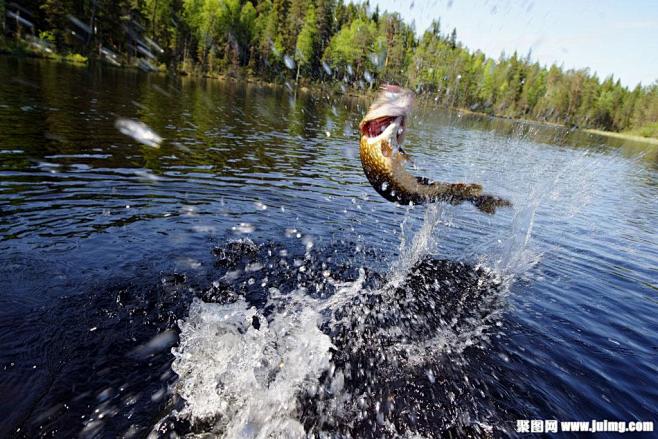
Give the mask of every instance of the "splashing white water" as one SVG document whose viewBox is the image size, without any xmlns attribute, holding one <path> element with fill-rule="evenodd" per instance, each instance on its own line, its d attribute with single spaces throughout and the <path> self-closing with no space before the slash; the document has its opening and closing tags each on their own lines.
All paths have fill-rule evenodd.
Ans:
<svg viewBox="0 0 658 439">
<path fill-rule="evenodd" d="M 413 267 L 424 257 L 430 254 L 434 251 L 436 243 L 435 231 L 441 220 L 442 208 L 440 204 L 430 204 L 425 208 L 423 221 L 419 230 L 408 240 L 405 230 L 409 216 L 405 216 L 404 220 L 400 223 L 401 234 L 401 238 L 399 250 L 399 256 L 389 275 L 389 287 L 398 287 L 404 280 L 409 271 Z"/>
<path fill-rule="evenodd" d="M 213 422 L 215 432 L 227 438 L 305 437 L 305 430 L 297 418 L 297 396 L 300 391 L 308 392 L 317 386 L 320 375 L 329 368 L 331 339 L 317 328 L 320 318 L 318 313 L 308 308 L 298 313 L 281 313 L 268 320 L 243 300 L 227 305 L 207 303 L 195 300 L 191 307 L 188 320 L 180 322 L 181 342 L 173 351 L 176 358 L 172 367 L 180 377 L 177 391 L 187 402 L 179 416 L 195 422 Z M 253 323 L 256 318 L 259 323 L 258 330 Z"/>
<path fill-rule="evenodd" d="M 330 296 L 322 298 L 309 296 L 303 288 L 282 292 L 279 287 L 271 287 L 268 301 L 277 311 L 267 317 L 241 299 L 231 304 L 205 303 L 195 298 L 188 319 L 178 322 L 181 329 L 179 346 L 172 350 L 176 358 L 172 367 L 179 376 L 176 392 L 185 400 L 184 408 L 176 415 L 195 424 L 212 425 L 212 434 L 228 438 L 284 438 L 307 437 L 299 405 L 299 395 L 313 396 L 322 385 L 320 379 L 324 372 L 333 377 L 329 386 L 332 397 L 322 402 L 323 416 L 349 417 L 351 412 L 362 410 L 343 386 L 343 371 L 335 369 L 331 355 L 332 339 L 320 329 L 324 322 L 331 328 L 353 325 L 352 349 L 360 350 L 368 347 L 369 339 L 363 336 L 367 312 L 387 312 L 386 308 L 370 310 L 365 303 L 354 307 L 354 301 L 368 295 L 381 297 L 386 307 L 396 301 L 395 294 L 416 264 L 434 249 L 436 227 L 440 222 L 442 207 L 433 204 L 425 210 L 424 220 L 419 230 L 408 239 L 403 239 L 400 246 L 400 256 L 380 288 L 373 290 L 364 287 L 367 278 L 366 271 L 360 268 L 357 280 L 349 282 L 333 279 L 330 270 L 319 274 L 336 289 Z M 443 327 L 434 328 L 436 335 L 418 343 L 399 336 L 406 330 L 397 324 L 376 331 L 375 336 L 397 341 L 380 353 L 394 357 L 404 351 L 409 357 L 409 363 L 421 363 L 431 355 L 444 351 L 460 351 L 482 339 L 490 323 L 480 325 L 476 322 L 465 332 L 453 322 Z M 337 317 L 335 313 L 342 310 L 343 316 Z M 404 236 L 405 221 L 402 226 Z"/>
<path fill-rule="evenodd" d="M 416 300 L 406 284 L 420 262 L 436 252 L 441 224 L 450 223 L 454 210 L 437 204 L 422 207 L 424 215 L 418 227 L 413 227 L 413 209 L 407 210 L 401 225 L 399 253 L 379 287 L 367 287 L 368 276 L 365 269 L 359 269 L 357 279 L 347 282 L 335 277 L 330 269 L 319 272 L 321 279 L 334 287 L 334 293 L 325 297 L 310 296 L 304 288 L 291 288 L 285 292 L 280 284 L 269 287 L 268 304 L 277 310 L 267 318 L 243 300 L 230 304 L 212 304 L 194 300 L 188 319 L 181 322 L 181 343 L 174 351 L 176 358 L 173 368 L 180 376 L 176 391 L 186 402 L 178 415 L 194 424 L 211 425 L 213 434 L 223 437 L 257 438 L 276 437 L 307 437 L 299 400 L 302 395 L 315 395 L 327 382 L 320 382 L 323 374 L 333 377 L 329 383 L 331 398 L 323 400 L 320 405 L 324 418 L 348 419 L 366 409 L 356 400 L 365 396 L 343 387 L 343 371 L 335 369 L 331 354 L 332 340 L 326 333 L 326 329 L 350 328 L 349 346 L 355 353 L 371 349 L 370 343 L 381 339 L 391 342 L 372 351 L 387 359 L 392 368 L 418 368 L 444 354 L 459 355 L 473 345 L 485 345 L 497 328 L 503 309 L 499 303 L 517 273 L 531 268 L 539 256 L 529 248 L 537 210 L 543 203 L 568 198 L 573 192 L 564 190 L 563 174 L 571 175 L 579 164 L 574 162 L 562 172 L 553 172 L 550 178 L 543 174 L 537 178 L 545 184 L 530 186 L 525 200 L 516 200 L 511 225 L 499 233 L 493 247 L 481 247 L 476 255 L 493 282 L 509 280 L 501 285 L 502 290 L 488 297 L 477 297 L 478 309 L 457 310 L 464 318 L 446 319 L 425 328 L 428 332 L 422 340 L 407 338 L 408 323 L 424 325 L 404 307 Z M 442 306 L 446 294 L 459 294 L 460 287 L 440 277 L 427 280 L 424 300 L 431 300 L 426 306 Z M 389 326 L 366 329 L 380 315 L 393 321 Z M 582 203 L 582 196 L 573 195 L 563 206 Z M 361 299 L 374 296 L 379 304 L 373 308 Z M 367 374 L 385 374 L 391 371 L 370 369 Z M 291 230 L 288 235 L 302 237 L 298 230 Z M 366 410 L 378 409 L 376 404 Z M 382 418 L 383 426 L 390 422 Z M 259 321 L 259 330 L 253 323 Z"/>
<path fill-rule="evenodd" d="M 602 168 L 600 158 L 592 157 L 588 151 L 555 155 L 551 161 L 547 158 L 542 162 L 529 167 L 527 157 L 537 151 L 519 146 L 515 158 L 518 162 L 509 164 L 511 168 L 522 169 L 524 173 L 523 179 L 515 180 L 517 198 L 514 202 L 514 211 L 510 227 L 501 228 L 490 242 L 472 249 L 468 253 L 476 255 L 479 262 L 505 278 L 510 279 L 530 272 L 540 260 L 544 252 L 556 250 L 552 247 L 538 248 L 531 238 L 536 225 L 537 213 L 542 212 L 541 218 L 557 221 L 578 215 L 589 205 L 599 186 L 596 182 Z"/>
</svg>

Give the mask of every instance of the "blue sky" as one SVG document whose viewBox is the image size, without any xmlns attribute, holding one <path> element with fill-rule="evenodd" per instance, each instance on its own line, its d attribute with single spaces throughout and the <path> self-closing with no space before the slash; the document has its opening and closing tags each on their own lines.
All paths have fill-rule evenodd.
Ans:
<svg viewBox="0 0 658 439">
<path fill-rule="evenodd" d="M 442 33 L 447 33 L 456 27 L 458 40 L 472 50 L 479 49 L 489 56 L 497 58 L 503 50 L 509 55 L 515 50 L 523 56 L 532 48 L 532 59 L 544 64 L 558 63 L 567 68 L 581 68 L 588 67 L 602 78 L 612 74 L 625 85 L 633 87 L 640 82 L 646 86 L 658 80 L 658 0 L 552 0 L 370 0 L 371 6 L 379 5 L 381 10 L 397 11 L 409 22 L 414 21 L 419 34 L 425 30 L 434 18 L 440 18 Z"/>
</svg>

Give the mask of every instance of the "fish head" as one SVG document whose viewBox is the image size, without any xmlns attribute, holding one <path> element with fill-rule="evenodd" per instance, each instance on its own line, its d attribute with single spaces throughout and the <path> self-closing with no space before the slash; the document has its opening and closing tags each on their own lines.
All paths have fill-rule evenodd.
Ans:
<svg viewBox="0 0 658 439">
<path fill-rule="evenodd" d="M 414 99 L 414 93 L 407 89 L 394 85 L 384 85 L 359 126 L 361 135 L 366 136 L 369 141 L 387 140 L 390 144 L 394 138 L 400 146 L 403 142 L 406 128 L 406 122 L 412 110 Z"/>
</svg>

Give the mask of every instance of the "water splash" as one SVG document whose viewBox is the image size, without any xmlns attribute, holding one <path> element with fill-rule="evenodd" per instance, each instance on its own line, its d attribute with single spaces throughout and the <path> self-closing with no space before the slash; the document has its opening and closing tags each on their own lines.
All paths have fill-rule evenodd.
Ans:
<svg viewBox="0 0 658 439">
<path fill-rule="evenodd" d="M 529 162 L 526 157 L 536 153 L 533 149 L 524 148 L 514 142 L 516 151 L 514 162 L 507 163 L 508 168 L 522 170 L 523 178 L 514 182 L 517 190 L 514 202 L 514 210 L 510 227 L 503 228 L 489 243 L 481 244 L 466 252 L 476 256 L 480 263 L 490 268 L 502 276 L 510 279 L 524 275 L 532 270 L 540 260 L 543 252 L 556 250 L 552 247 L 538 248 L 532 240 L 532 236 L 538 211 L 550 211 L 551 221 L 558 221 L 577 215 L 590 204 L 599 185 L 596 180 L 600 178 L 599 174 L 603 166 L 601 157 L 594 157 L 588 150 L 566 155 L 556 155 L 552 161 L 547 160 L 540 165 L 529 167 L 523 164 Z"/>
<path fill-rule="evenodd" d="M 176 358 L 172 367 L 180 377 L 177 392 L 187 403 L 180 413 L 181 417 L 192 422 L 212 422 L 212 431 L 226 438 L 306 437 L 306 433 L 298 417 L 298 392 L 318 387 L 320 375 L 330 367 L 331 339 L 318 328 L 319 314 L 308 308 L 297 314 L 283 312 L 269 320 L 243 300 L 229 305 L 206 303 L 196 300 L 191 305 L 189 318 L 181 324 L 181 344 L 173 350 Z"/>
<path fill-rule="evenodd" d="M 120 118 L 115 121 L 115 126 L 122 134 L 126 135 L 143 144 L 156 148 L 159 146 L 163 139 L 149 127 L 142 122 L 129 119 Z"/>
<path fill-rule="evenodd" d="M 222 264 L 227 264 L 227 274 L 212 287 L 223 291 L 229 302 L 207 303 L 195 299 L 188 318 L 179 322 L 181 342 L 173 351 L 176 358 L 173 368 L 180 378 L 175 391 L 186 402 L 174 416 L 223 437 L 307 437 L 311 431 L 331 435 L 355 418 L 355 428 L 343 437 L 361 437 L 364 428 L 374 433 L 380 429 L 405 434 L 415 432 L 411 425 L 398 428 L 392 424 L 394 402 L 386 400 L 379 383 L 410 371 L 409 366 L 431 364 L 446 353 L 458 353 L 487 340 L 495 325 L 498 309 L 495 277 L 467 265 L 427 260 L 435 247 L 436 233 L 443 211 L 439 205 L 424 207 L 424 218 L 417 232 L 408 223 L 412 211 L 408 211 L 401 226 L 402 236 L 400 254 L 384 278 L 362 267 L 349 266 L 359 274 L 355 279 L 345 279 L 342 270 L 325 257 L 317 254 L 310 238 L 303 237 L 304 253 L 298 257 L 269 249 L 264 260 L 256 254 L 263 250 L 251 242 L 247 249 L 239 241 L 220 252 Z M 234 288 L 255 288 L 259 285 L 267 291 L 267 313 L 249 304 Z M 295 272 L 297 280 L 291 284 L 285 281 Z M 288 235 L 302 237 L 299 231 L 290 229 Z"/>
<path fill-rule="evenodd" d="M 518 276 L 533 268 L 541 254 L 532 248 L 532 234 L 538 210 L 547 204 L 571 216 L 591 195 L 589 191 L 572 189 L 581 185 L 592 189 L 597 167 L 584 168 L 582 161 L 570 157 L 539 169 L 505 164 L 520 171 L 527 188 L 515 191 L 514 212 L 498 229 L 493 246 L 478 244 L 470 259 L 479 265 L 435 259 L 439 247 L 456 211 L 454 207 L 436 204 L 406 208 L 400 226 L 398 255 L 381 274 L 350 259 L 347 273 L 297 228 L 286 229 L 286 237 L 304 245 L 303 253 L 293 256 L 288 249 L 267 251 L 268 257 L 258 256 L 264 248 L 253 244 L 237 258 L 223 257 L 232 264 L 215 288 L 225 288 L 234 299 L 212 303 L 197 302 L 189 318 L 182 322 L 181 345 L 174 368 L 180 375 L 178 394 L 185 401 L 178 415 L 205 431 L 224 437 L 307 437 L 311 434 L 342 437 L 426 435 L 428 431 L 493 435 L 492 421 L 503 419 L 494 396 L 481 392 L 481 382 L 491 384 L 491 377 L 481 376 L 480 355 L 488 356 L 494 339 L 500 335 L 509 288 Z M 244 298 L 259 291 L 265 304 L 256 307 Z M 515 156 L 522 163 L 526 152 L 519 150 Z M 350 254 L 363 251 L 358 243 Z"/>
</svg>

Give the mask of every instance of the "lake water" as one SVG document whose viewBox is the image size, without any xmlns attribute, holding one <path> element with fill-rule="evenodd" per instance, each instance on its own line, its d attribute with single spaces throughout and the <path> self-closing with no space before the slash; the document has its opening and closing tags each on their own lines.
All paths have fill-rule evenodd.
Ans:
<svg viewBox="0 0 658 439">
<path fill-rule="evenodd" d="M 434 107 L 431 99 L 419 101 L 405 142 L 420 174 L 443 181 L 481 182 L 489 192 L 512 199 L 514 206 L 489 217 L 469 205 L 399 207 L 384 200 L 368 185 L 359 161 L 357 127 L 369 101 L 320 91 L 298 91 L 243 83 L 161 76 L 109 68 L 85 68 L 41 61 L 0 58 L 0 414 L 0 437 L 131 437 L 211 434 L 226 437 L 367 437 L 516 436 L 517 419 L 658 421 L 658 147 L 535 125 L 460 115 Z M 115 128 L 117 118 L 141 120 L 164 138 L 159 148 L 142 145 Z"/>
</svg>

